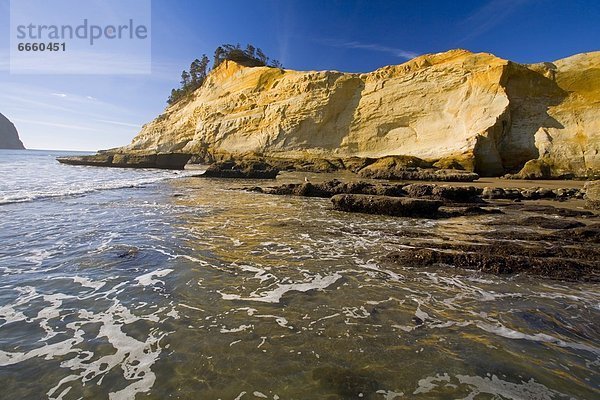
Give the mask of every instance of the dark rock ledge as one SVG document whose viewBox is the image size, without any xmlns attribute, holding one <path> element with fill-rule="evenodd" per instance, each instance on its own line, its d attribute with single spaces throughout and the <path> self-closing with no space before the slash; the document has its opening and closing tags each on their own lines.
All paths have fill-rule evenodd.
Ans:
<svg viewBox="0 0 600 400">
<path fill-rule="evenodd" d="M 275 179 L 279 172 L 279 169 L 274 167 L 267 163 L 255 161 L 250 162 L 244 161 L 221 161 L 210 165 L 201 177 L 216 178 L 228 178 L 251 179 Z"/>
<path fill-rule="evenodd" d="M 338 194 L 331 198 L 333 205 L 336 210 L 374 214 L 381 215 L 387 215 L 409 217 L 430 217 L 437 214 L 438 210 L 443 203 L 437 200 L 421 199 L 385 196 L 378 196 L 355 194 Z"/>
<path fill-rule="evenodd" d="M 552 253 L 543 256 L 529 255 L 526 248 L 515 249 L 497 244 L 482 247 L 476 251 L 439 250 L 441 249 L 421 248 L 407 249 L 391 253 L 385 257 L 389 261 L 403 266 L 416 267 L 425 267 L 436 266 L 458 268 L 502 275 L 521 273 L 561 280 L 572 281 L 581 281 L 600 282 L 600 267 L 597 260 L 585 256 L 576 258 L 572 257 L 567 258 L 558 256 Z"/>
<path fill-rule="evenodd" d="M 190 154 L 178 153 L 150 154 L 128 154 L 104 152 L 93 155 L 85 156 L 59 157 L 56 159 L 61 163 L 71 165 L 77 165 L 107 167 L 130 168 L 154 168 L 163 169 L 182 170 L 192 156 Z"/>
<path fill-rule="evenodd" d="M 490 197 L 490 189 L 483 189 L 470 186 L 458 186 L 427 184 L 348 182 L 334 180 L 322 183 L 307 182 L 267 188 L 253 188 L 247 189 L 267 194 L 330 198 L 335 210 L 401 217 L 435 219 L 486 215 L 486 218 L 473 219 L 471 223 L 478 228 L 475 234 L 456 240 L 436 236 L 435 232 L 403 230 L 391 233 L 402 238 L 397 250 L 381 257 L 383 262 L 402 268 L 452 268 L 477 271 L 499 275 L 519 274 L 568 281 L 600 282 L 600 225 L 597 213 L 574 208 L 562 208 L 525 201 L 517 203 L 512 202 L 515 192 L 521 194 L 519 189 L 497 191 Z M 583 191 L 567 189 L 522 189 L 530 191 L 522 200 L 547 199 L 557 199 L 557 191 L 563 199 L 581 199 Z M 594 192 L 587 194 L 588 203 L 596 198 Z"/>
</svg>

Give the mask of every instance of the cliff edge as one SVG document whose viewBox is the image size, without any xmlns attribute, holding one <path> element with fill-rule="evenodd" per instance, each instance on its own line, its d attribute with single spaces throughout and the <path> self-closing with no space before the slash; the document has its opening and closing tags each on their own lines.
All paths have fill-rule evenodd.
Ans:
<svg viewBox="0 0 600 400">
<path fill-rule="evenodd" d="M 19 138 L 18 133 L 13 123 L 4 116 L 5 115 L 0 114 L 0 149 L 25 149 L 24 145 Z"/>
<path fill-rule="evenodd" d="M 327 159 L 372 158 L 391 156 L 416 156 L 443 168 L 451 166 L 477 172 L 486 177 L 520 172 L 528 161 L 537 160 L 553 177 L 568 174 L 584 177 L 597 174 L 600 168 L 600 52 L 580 54 L 550 63 L 524 65 L 505 60 L 488 53 L 474 53 L 464 50 L 452 50 L 444 53 L 424 55 L 400 65 L 388 66 L 369 73 L 357 74 L 332 71 L 297 71 L 266 67 L 246 67 L 227 60 L 210 73 L 204 84 L 187 99 L 169 106 L 162 115 L 145 125 L 129 146 L 113 151 L 117 153 L 140 154 L 184 153 L 206 162 L 251 154 L 281 159 Z"/>
</svg>

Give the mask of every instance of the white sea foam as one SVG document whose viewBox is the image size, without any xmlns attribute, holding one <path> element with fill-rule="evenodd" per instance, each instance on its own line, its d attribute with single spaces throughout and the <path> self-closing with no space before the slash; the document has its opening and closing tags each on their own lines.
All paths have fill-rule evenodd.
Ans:
<svg viewBox="0 0 600 400">
<path fill-rule="evenodd" d="M 554 344 L 560 347 L 570 348 L 580 350 L 584 350 L 600 356 L 600 349 L 581 343 L 571 343 L 544 333 L 530 334 L 526 334 L 506 327 L 500 324 L 493 325 L 485 322 L 477 322 L 475 325 L 479 328 L 487 332 L 511 339 L 518 339 L 550 343 Z"/>
<path fill-rule="evenodd" d="M 401 392 L 396 392 L 387 390 L 377 390 L 376 393 L 384 396 L 384 400 L 394 400 L 400 397 L 403 397 L 405 393 Z"/>
<path fill-rule="evenodd" d="M 418 381 L 418 388 L 412 394 L 422 394 L 427 393 L 436 388 L 440 382 L 450 382 L 450 376 L 446 373 L 442 374 L 444 375 L 439 374 L 432 376 L 426 377 Z"/>
<path fill-rule="evenodd" d="M 455 375 L 460 383 L 468 385 L 472 388 L 472 392 L 465 398 L 470 400 L 478 398 L 482 394 L 487 394 L 498 397 L 515 400 L 527 399 L 546 400 L 551 400 L 555 399 L 559 396 L 565 398 L 569 398 L 569 396 L 561 396 L 561 393 L 552 390 L 541 384 L 536 382 L 532 379 L 526 382 L 516 383 L 508 382 L 498 378 L 495 374 L 490 377 L 485 377 L 461 375 Z"/>
<path fill-rule="evenodd" d="M 154 278 L 160 278 L 166 276 L 172 272 L 173 272 L 173 269 L 159 269 L 161 270 L 152 271 L 140 276 L 135 278 L 135 280 L 139 285 L 144 286 L 149 286 L 159 284 L 163 284 L 164 286 L 164 281 L 159 280 Z"/>
<path fill-rule="evenodd" d="M 146 170 L 132 170 L 108 169 L 102 170 L 94 169 L 95 175 L 85 169 L 80 168 L 65 176 L 56 176 L 51 179 L 43 181 L 45 185 L 17 186 L 13 185 L 3 188 L 0 198 L 0 205 L 5 204 L 27 202 L 44 199 L 60 197 L 84 195 L 93 192 L 138 187 L 167 180 L 197 175 L 198 171 L 168 171 Z"/>
<path fill-rule="evenodd" d="M 249 329 L 253 327 L 252 325 L 240 325 L 239 327 L 235 328 L 228 329 L 224 327 L 222 329 L 221 327 L 220 333 L 236 333 L 244 331 Z"/>
<path fill-rule="evenodd" d="M 251 301 L 271 303 L 278 303 L 283 295 L 289 292 L 295 291 L 300 292 L 306 292 L 312 290 L 317 290 L 324 289 L 333 284 L 343 276 L 335 272 L 334 274 L 327 276 L 316 275 L 313 280 L 309 282 L 288 284 L 278 284 L 275 289 L 258 293 L 258 290 L 252 293 L 249 297 L 245 297 L 238 295 L 219 292 L 224 300 L 236 300 Z"/>
<path fill-rule="evenodd" d="M 156 378 L 151 368 L 161 352 L 160 341 L 166 334 L 152 329 L 144 340 L 127 335 L 122 328 L 139 320 L 159 322 L 158 313 L 164 313 L 165 308 L 161 307 L 153 313 L 137 317 L 117 299 L 112 299 L 112 305 L 104 311 L 92 311 L 81 309 L 77 312 L 75 320 L 57 329 L 56 324 L 65 317 L 64 302 L 74 300 L 77 296 L 60 293 L 48 294 L 39 293 L 34 287 L 14 288 L 20 294 L 13 302 L 0 307 L 0 328 L 10 323 L 25 322 L 32 325 L 37 324 L 46 334 L 37 341 L 37 347 L 23 351 L 10 351 L 0 350 L 0 366 L 5 367 L 21 363 L 35 358 L 47 360 L 60 359 L 60 367 L 72 373 L 65 376 L 46 393 L 49 399 L 62 399 L 72 388 L 72 382 L 79 381 L 84 383 L 94 379 L 101 385 L 104 375 L 116 369 L 121 370 L 127 386 L 110 394 L 110 399 L 130 399 L 141 393 L 149 391 Z M 107 341 L 114 349 L 113 353 L 95 358 L 93 351 L 83 350 L 80 346 L 83 342 L 90 339 Z M 106 284 L 82 277 L 71 277 L 72 281 L 97 290 Z M 96 337 L 86 337 L 89 333 L 82 328 L 87 325 L 99 326 Z M 18 308 L 38 308 L 37 315 L 27 318 Z M 119 293 L 120 284 L 101 294 L 105 297 Z"/>
</svg>

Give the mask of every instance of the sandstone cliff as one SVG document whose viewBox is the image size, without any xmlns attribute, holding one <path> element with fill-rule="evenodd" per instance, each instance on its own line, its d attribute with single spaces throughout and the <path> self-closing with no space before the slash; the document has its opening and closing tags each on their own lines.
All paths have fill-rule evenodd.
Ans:
<svg viewBox="0 0 600 400">
<path fill-rule="evenodd" d="M 0 114 L 0 149 L 25 149 L 24 145 L 19 138 L 17 131 L 13 123 L 8 120 L 4 115 Z"/>
<path fill-rule="evenodd" d="M 473 53 L 463 50 L 453 50 L 444 53 L 421 56 L 401 65 L 384 67 L 371 73 L 355 74 L 332 71 L 304 72 L 265 67 L 245 67 L 230 61 L 224 62 L 210 74 L 203 86 L 194 92 L 191 98 L 168 107 L 163 114 L 143 128 L 130 145 L 117 151 L 127 153 L 191 153 L 207 159 L 252 153 L 270 157 L 342 159 L 350 157 L 378 158 L 393 155 L 409 155 L 436 162 L 441 166 L 455 165 L 486 175 L 499 175 L 520 170 L 527 161 L 537 159 L 554 175 L 568 173 L 583 176 L 600 171 L 600 52 L 581 54 L 551 63 L 522 65 L 485 53 Z"/>
</svg>

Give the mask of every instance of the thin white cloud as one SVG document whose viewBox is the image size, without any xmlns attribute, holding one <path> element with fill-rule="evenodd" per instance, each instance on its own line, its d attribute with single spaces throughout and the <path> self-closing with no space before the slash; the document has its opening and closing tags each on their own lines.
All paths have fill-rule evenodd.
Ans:
<svg viewBox="0 0 600 400">
<path fill-rule="evenodd" d="M 141 125 L 139 124 L 128 123 L 124 122 L 109 120 L 97 119 L 96 121 L 108 124 L 122 126 L 136 128 L 138 129 L 141 128 Z"/>
<path fill-rule="evenodd" d="M 409 60 L 414 58 L 418 56 L 419 54 L 415 52 L 399 48 L 386 46 L 378 44 L 370 43 L 366 43 L 355 41 L 346 41 L 326 40 L 322 41 L 322 43 L 328 46 L 333 47 L 352 49 L 359 49 L 371 51 L 387 53 L 397 57 Z"/>
<path fill-rule="evenodd" d="M 100 132 L 100 130 L 80 125 L 70 124 L 57 123 L 53 122 L 39 120 L 23 119 L 17 118 L 13 118 L 13 121 L 19 123 L 25 123 L 29 124 L 60 128 L 67 129 L 71 129 L 79 131 L 89 131 Z"/>
<path fill-rule="evenodd" d="M 470 32 L 457 43 L 462 43 L 479 36 L 484 33 L 489 31 L 499 24 L 520 7 L 535 0 L 490 0 L 474 11 L 463 20 L 462 25 Z"/>
<path fill-rule="evenodd" d="M 67 94 L 63 93 L 51 93 L 51 95 L 63 98 L 66 98 L 67 96 Z"/>
<path fill-rule="evenodd" d="M 92 100 L 88 94 L 77 94 L 57 88 L 45 88 L 37 85 L 23 84 L 13 82 L 3 83 L 0 93 L 0 108 L 3 114 L 7 115 L 17 126 L 22 140 L 30 147 L 41 148 L 82 148 L 93 149 L 114 147 L 127 144 L 135 134 L 139 131 L 141 124 L 131 124 L 134 113 L 126 107 L 96 99 Z M 62 93 L 67 96 L 55 96 Z"/>
</svg>

